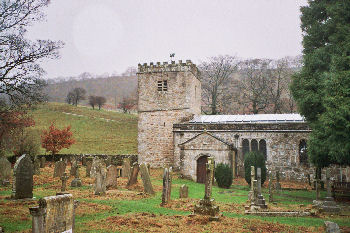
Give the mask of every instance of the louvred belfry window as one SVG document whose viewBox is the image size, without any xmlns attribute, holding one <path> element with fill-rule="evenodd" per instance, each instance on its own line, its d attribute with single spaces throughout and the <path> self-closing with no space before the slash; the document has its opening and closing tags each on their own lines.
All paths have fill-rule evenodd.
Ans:
<svg viewBox="0 0 350 233">
<path fill-rule="evenodd" d="M 163 80 L 161 81 L 157 81 L 157 87 L 158 91 L 167 91 L 168 89 L 168 85 L 167 80 Z"/>
</svg>

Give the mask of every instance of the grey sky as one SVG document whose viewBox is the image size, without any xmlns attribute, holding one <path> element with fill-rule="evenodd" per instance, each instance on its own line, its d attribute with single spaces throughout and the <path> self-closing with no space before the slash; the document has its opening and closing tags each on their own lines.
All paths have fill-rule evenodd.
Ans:
<svg viewBox="0 0 350 233">
<path fill-rule="evenodd" d="M 30 28 L 28 36 L 32 39 L 38 38 L 43 39 L 62 40 L 67 44 L 61 51 L 61 59 L 53 60 L 43 63 L 48 78 L 53 78 L 59 76 L 74 76 L 86 71 L 96 74 L 122 72 L 128 67 L 147 62 L 167 61 L 171 52 L 176 53 L 175 59 L 190 59 L 197 63 L 211 56 L 226 54 L 247 58 L 255 57 L 274 58 L 302 54 L 299 6 L 306 5 L 306 0 L 156 0 L 138 1 L 134 0 L 53 0 L 46 10 L 47 20 Z"/>
</svg>

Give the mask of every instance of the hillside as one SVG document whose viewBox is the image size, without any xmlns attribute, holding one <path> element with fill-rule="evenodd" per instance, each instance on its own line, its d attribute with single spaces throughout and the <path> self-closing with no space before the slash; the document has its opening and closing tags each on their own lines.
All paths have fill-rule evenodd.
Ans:
<svg viewBox="0 0 350 233">
<path fill-rule="evenodd" d="M 64 149 L 59 153 L 96 154 L 133 154 L 137 153 L 137 116 L 130 114 L 125 114 L 102 110 L 93 110 L 89 108 L 81 106 L 76 107 L 67 104 L 57 103 L 49 103 L 40 106 L 31 113 L 35 121 L 35 127 L 31 127 L 36 133 L 40 135 L 44 129 L 48 129 L 51 122 L 55 122 L 55 124 L 59 129 L 70 125 L 76 142 L 70 149 Z M 45 150 L 41 148 L 41 153 L 44 154 Z"/>
<path fill-rule="evenodd" d="M 137 88 L 137 76 L 114 76 L 112 77 L 108 77 L 75 79 L 67 80 L 56 82 L 49 82 L 48 86 L 46 87 L 45 91 L 49 97 L 49 101 L 56 102 L 65 102 L 66 97 L 69 91 L 73 90 L 75 88 L 80 87 L 86 89 L 86 97 L 91 95 L 102 96 L 106 97 L 108 105 L 114 106 L 120 102 L 124 96 L 136 96 Z M 86 105 L 87 101 L 86 100 L 81 102 Z"/>
</svg>

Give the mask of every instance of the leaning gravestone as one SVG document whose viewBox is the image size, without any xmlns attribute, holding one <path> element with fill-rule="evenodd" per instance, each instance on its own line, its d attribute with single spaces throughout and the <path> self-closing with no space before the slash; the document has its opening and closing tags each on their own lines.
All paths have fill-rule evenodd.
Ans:
<svg viewBox="0 0 350 233">
<path fill-rule="evenodd" d="M 210 216 L 210 220 L 218 220 L 219 216 L 219 207 L 214 205 L 214 199 L 211 198 L 212 190 L 212 185 L 214 173 L 214 159 L 209 157 L 206 166 L 206 172 L 205 189 L 205 193 L 204 198 L 200 200 L 199 205 L 195 205 L 194 212 L 194 214 L 204 215 L 208 215 Z"/>
<path fill-rule="evenodd" d="M 63 176 L 64 173 L 66 168 L 66 164 L 63 160 L 62 162 L 62 157 L 61 160 L 55 163 L 54 173 L 53 177 L 56 178 L 54 177 L 59 177 Z"/>
<path fill-rule="evenodd" d="M 32 233 L 48 233 L 59 232 L 70 233 L 74 232 L 75 214 L 75 209 L 77 206 L 77 202 L 73 200 L 72 194 L 60 194 L 60 195 L 44 197 L 39 200 L 39 206 L 29 208 L 30 212 L 32 216 Z"/>
<path fill-rule="evenodd" d="M 138 164 L 136 161 L 133 165 L 132 169 L 131 170 L 131 174 L 127 184 L 127 188 L 128 187 L 137 183 L 137 179 L 138 175 L 140 169 Z"/>
<path fill-rule="evenodd" d="M 40 168 L 45 168 L 46 160 L 46 159 L 43 155 L 40 159 Z"/>
<path fill-rule="evenodd" d="M 131 169 L 130 162 L 130 158 L 124 158 L 122 166 L 122 177 L 127 178 L 131 177 L 130 176 Z"/>
<path fill-rule="evenodd" d="M 145 163 L 142 163 L 140 166 L 141 177 L 142 179 L 145 193 L 149 194 L 154 195 L 155 193 L 153 189 L 149 174 L 147 167 Z"/>
<path fill-rule="evenodd" d="M 107 174 L 106 183 L 106 187 L 107 189 L 112 188 L 116 188 L 117 186 L 117 167 L 113 165 L 109 165 L 107 168 Z"/>
<path fill-rule="evenodd" d="M 181 186 L 179 192 L 179 197 L 182 198 L 188 198 L 188 186 L 184 184 L 182 185 Z"/>
<path fill-rule="evenodd" d="M 6 157 L 2 156 L 0 156 L 0 185 L 8 185 L 11 175 L 11 164 Z"/>
<path fill-rule="evenodd" d="M 16 162 L 14 166 L 14 178 L 12 194 L 12 198 L 17 199 L 32 198 L 33 196 L 33 164 L 30 156 L 28 155 L 22 155 Z"/>
</svg>

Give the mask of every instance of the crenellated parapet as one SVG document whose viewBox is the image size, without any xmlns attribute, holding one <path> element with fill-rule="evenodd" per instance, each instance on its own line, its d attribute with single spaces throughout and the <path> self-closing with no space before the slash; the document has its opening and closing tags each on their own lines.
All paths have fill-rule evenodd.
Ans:
<svg viewBox="0 0 350 233">
<path fill-rule="evenodd" d="M 174 60 L 170 63 L 166 62 L 160 63 L 162 62 L 153 63 L 152 61 L 149 65 L 146 63 L 142 64 L 144 65 L 138 64 L 138 74 L 148 73 L 152 73 L 173 72 L 182 72 L 189 71 L 193 73 L 197 78 L 199 74 L 199 72 L 196 65 L 190 60 L 186 60 L 185 64 L 180 59 L 178 63 L 177 64 Z"/>
</svg>

